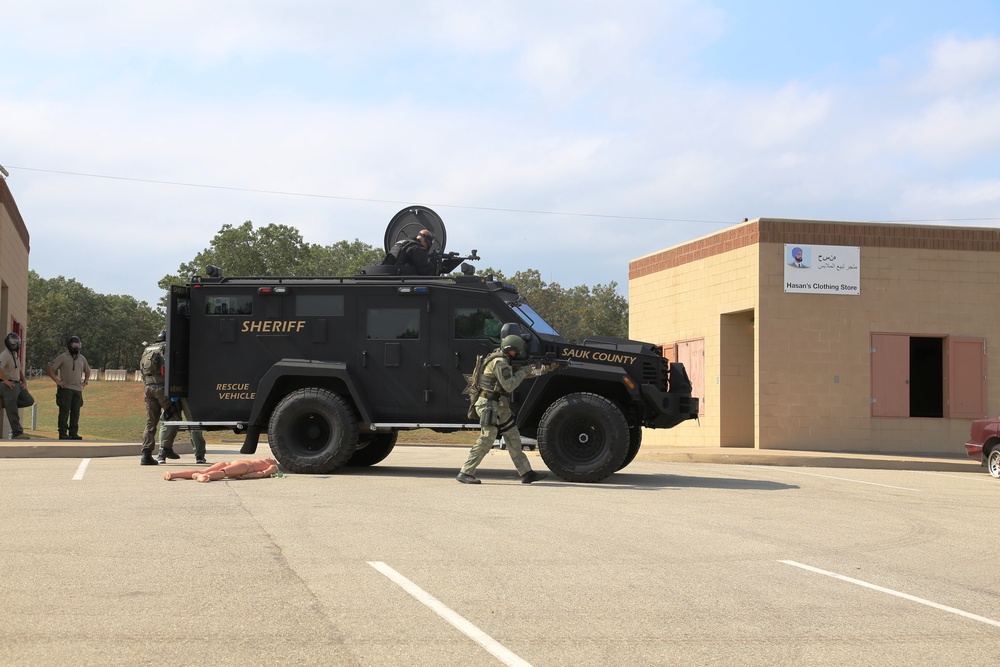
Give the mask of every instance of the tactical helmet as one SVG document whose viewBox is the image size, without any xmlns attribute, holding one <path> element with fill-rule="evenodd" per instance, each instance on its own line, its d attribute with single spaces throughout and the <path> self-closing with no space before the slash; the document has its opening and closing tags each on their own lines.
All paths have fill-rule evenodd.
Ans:
<svg viewBox="0 0 1000 667">
<path fill-rule="evenodd" d="M 526 352 L 526 345 L 523 339 L 517 335 L 508 335 L 501 341 L 501 348 L 504 353 L 506 353 L 511 349 L 515 349 L 517 353 L 517 356 L 524 356 Z"/>
<path fill-rule="evenodd" d="M 162 342 L 166 340 L 166 332 L 165 330 L 161 330 L 157 335 L 155 339 L 155 342 Z"/>
</svg>

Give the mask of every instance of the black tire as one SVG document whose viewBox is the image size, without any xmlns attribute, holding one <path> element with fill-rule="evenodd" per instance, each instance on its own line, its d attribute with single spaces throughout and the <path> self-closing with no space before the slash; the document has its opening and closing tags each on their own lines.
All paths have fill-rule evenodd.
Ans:
<svg viewBox="0 0 1000 667">
<path fill-rule="evenodd" d="M 588 393 L 574 393 L 558 399 L 550 405 L 541 418 L 538 429 L 538 448 L 542 458 L 549 470 L 562 479 L 573 482 L 598 482 L 608 477 L 620 468 L 628 453 L 630 440 L 628 424 L 621 410 L 611 401 L 599 395 Z"/>
<path fill-rule="evenodd" d="M 294 391 L 283 398 L 272 413 L 268 429 L 268 435 L 271 451 L 283 470 L 295 473 L 330 473 L 346 464 L 354 453 L 358 438 L 357 423 L 352 409 L 342 397 L 327 390 L 316 388 L 305 388 Z"/>
<path fill-rule="evenodd" d="M 995 478 L 1000 478 L 1000 444 L 994 446 L 988 455 L 986 461 L 986 467 L 991 476 Z"/>
<path fill-rule="evenodd" d="M 626 467 L 634 460 L 640 449 L 642 438 L 642 427 L 638 425 L 629 425 L 629 448 L 625 459 L 619 468 L 620 470 Z"/>
<path fill-rule="evenodd" d="M 372 466 L 384 460 L 392 451 L 397 441 L 397 430 L 386 433 L 371 433 L 359 435 L 357 449 L 345 465 L 349 466 Z"/>
</svg>

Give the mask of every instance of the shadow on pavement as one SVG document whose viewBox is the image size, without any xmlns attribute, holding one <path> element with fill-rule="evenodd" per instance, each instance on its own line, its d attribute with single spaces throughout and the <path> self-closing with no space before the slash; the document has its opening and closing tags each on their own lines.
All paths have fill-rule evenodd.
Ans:
<svg viewBox="0 0 1000 667">
<path fill-rule="evenodd" d="M 798 485 L 765 480 L 688 476 L 664 474 L 617 473 L 598 483 L 573 483 L 562 480 L 547 470 L 549 476 L 534 485 L 543 486 L 568 486 L 576 488 L 591 488 L 605 490 L 621 488 L 640 489 L 695 488 L 776 491 L 799 489 Z M 369 467 L 343 467 L 331 476 L 355 476 L 442 479 L 454 479 L 458 468 L 377 465 Z M 476 475 L 484 484 L 495 483 L 519 483 L 519 478 L 513 470 L 490 470 L 478 470 Z"/>
</svg>

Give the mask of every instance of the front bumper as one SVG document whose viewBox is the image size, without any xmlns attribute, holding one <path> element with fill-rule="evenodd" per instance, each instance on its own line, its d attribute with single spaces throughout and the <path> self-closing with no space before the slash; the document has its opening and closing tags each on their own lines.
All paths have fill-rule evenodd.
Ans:
<svg viewBox="0 0 1000 667">
<path fill-rule="evenodd" d="M 688 394 L 664 392 L 651 385 L 642 385 L 642 395 L 648 407 L 646 417 L 643 421 L 643 425 L 648 428 L 670 428 L 690 419 L 697 419 L 699 411 L 699 398 Z"/>
</svg>

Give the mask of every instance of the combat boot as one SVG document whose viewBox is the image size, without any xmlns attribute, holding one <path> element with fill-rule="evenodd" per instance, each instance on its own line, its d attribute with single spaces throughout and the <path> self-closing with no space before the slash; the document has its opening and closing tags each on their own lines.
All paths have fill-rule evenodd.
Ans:
<svg viewBox="0 0 1000 667">
<path fill-rule="evenodd" d="M 542 480 L 547 477 L 547 473 L 532 471 L 534 470 L 530 470 L 521 477 L 521 484 L 530 484 L 536 481 Z"/>
<path fill-rule="evenodd" d="M 466 484 L 480 484 L 481 480 L 477 479 L 472 475 L 467 474 L 461 471 L 456 478 L 459 482 Z"/>
<path fill-rule="evenodd" d="M 166 459 L 171 459 L 175 460 L 181 458 L 173 449 L 168 447 L 163 447 L 165 448 L 161 448 L 158 456 L 158 460 L 162 463 Z"/>
<path fill-rule="evenodd" d="M 151 451 L 147 450 L 143 450 L 140 462 L 140 465 L 158 465 L 157 460 L 153 458 Z"/>
</svg>

